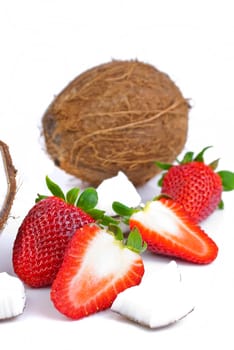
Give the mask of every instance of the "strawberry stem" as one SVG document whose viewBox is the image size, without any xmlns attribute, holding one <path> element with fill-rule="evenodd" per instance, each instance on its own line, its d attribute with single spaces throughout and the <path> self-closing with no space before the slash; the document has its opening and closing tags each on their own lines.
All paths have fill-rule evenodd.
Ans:
<svg viewBox="0 0 234 350">
<path fill-rule="evenodd" d="M 97 209 L 94 208 L 90 210 L 87 213 L 93 217 L 101 226 L 104 226 L 109 227 L 111 225 L 118 225 L 119 223 L 119 221 L 114 219 L 113 217 L 106 215 L 105 216 L 105 211 L 104 211 Z"/>
</svg>

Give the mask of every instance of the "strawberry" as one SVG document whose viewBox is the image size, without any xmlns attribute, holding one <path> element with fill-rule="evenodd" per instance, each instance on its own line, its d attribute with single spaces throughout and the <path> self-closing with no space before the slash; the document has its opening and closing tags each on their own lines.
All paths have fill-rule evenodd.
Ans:
<svg viewBox="0 0 234 350">
<path fill-rule="evenodd" d="M 52 196 L 44 196 L 38 195 L 36 203 L 30 210 L 19 227 L 13 247 L 13 258 L 12 256 L 14 270 L 20 279 L 28 285 L 32 287 L 42 287 L 50 285 L 54 279 L 61 265 L 66 247 L 69 241 L 76 230 L 86 224 L 94 222 L 96 217 L 104 215 L 101 211 L 94 209 L 97 202 L 97 193 L 93 188 L 87 188 L 79 197 L 79 188 L 74 188 L 65 195 L 59 187 L 46 176 L 46 182 L 49 189 L 52 193 Z"/>
<path fill-rule="evenodd" d="M 123 244 L 123 235 L 115 237 L 110 231 L 95 224 L 87 224 L 76 231 L 69 243 L 62 265 L 51 287 L 51 299 L 56 309 L 63 314 L 72 319 L 79 319 L 110 307 L 118 294 L 127 288 L 139 284 L 144 273 L 144 267 L 142 259 L 139 253 L 145 249 L 145 247 L 138 232 L 134 231 L 129 235 L 127 244 Z"/>
<path fill-rule="evenodd" d="M 134 228 L 138 229 L 143 239 L 147 244 L 149 250 L 155 253 L 176 257 L 187 261 L 199 264 L 207 264 L 213 261 L 217 256 L 218 252 L 218 248 L 214 241 L 202 230 L 200 226 L 196 224 L 190 219 L 181 205 L 172 199 L 164 197 L 158 197 L 160 198 L 148 202 L 142 209 L 135 209 L 126 207 L 124 204 L 117 202 L 113 202 L 113 210 L 119 215 L 123 216 L 124 220 L 128 222 L 130 229 Z"/>
<path fill-rule="evenodd" d="M 171 197 L 183 206 L 186 211 L 195 222 L 198 223 L 205 219 L 218 208 L 223 208 L 222 191 L 230 191 L 234 189 L 234 173 L 227 171 L 215 171 L 218 165 L 218 160 L 215 161 L 208 165 L 204 163 L 203 153 L 210 147 L 205 147 L 195 158 L 193 152 L 186 153 L 182 161 L 178 161 L 178 164 L 174 165 L 156 162 L 156 165 L 162 169 L 167 171 L 163 175 L 158 184 L 162 186 L 161 192 Z"/>
</svg>

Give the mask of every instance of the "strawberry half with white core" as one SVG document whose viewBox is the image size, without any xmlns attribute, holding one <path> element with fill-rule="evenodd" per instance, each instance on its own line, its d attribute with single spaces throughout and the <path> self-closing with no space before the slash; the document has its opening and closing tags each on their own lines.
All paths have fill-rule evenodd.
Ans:
<svg viewBox="0 0 234 350">
<path fill-rule="evenodd" d="M 155 253 L 176 257 L 188 261 L 199 264 L 206 264 L 212 262 L 217 256 L 218 252 L 218 248 L 214 241 L 196 224 L 192 221 L 190 219 L 181 205 L 171 199 L 163 197 L 149 202 L 141 209 L 136 209 L 130 208 L 118 202 L 113 202 L 113 209 L 128 222 L 130 229 L 138 228 L 142 238 L 148 245 L 148 249 Z"/>
<path fill-rule="evenodd" d="M 62 265 L 52 285 L 51 292 L 51 300 L 58 311 L 72 319 L 79 319 L 102 310 L 109 308 L 112 304 L 118 293 L 130 287 L 140 283 L 144 272 L 144 267 L 142 259 L 139 253 L 147 247 L 142 242 L 141 237 L 137 231 L 131 232 L 125 245 L 124 243 L 123 236 L 118 229 L 116 237 L 109 231 L 94 224 L 90 224 L 78 229 L 72 238 L 66 251 Z"/>
<path fill-rule="evenodd" d="M 98 199 L 96 190 L 92 188 L 88 188 L 79 195 L 79 188 L 74 188 L 65 195 L 59 186 L 46 177 L 46 182 L 49 189 L 52 193 L 52 196 L 38 196 L 36 204 L 29 211 L 18 230 L 13 249 L 13 263 L 14 271 L 22 281 L 32 287 L 42 287 L 50 285 L 55 277 L 61 265 L 66 247 L 69 241 L 76 230 L 86 224 L 95 222 L 97 220 L 104 220 L 106 217 L 103 211 L 95 209 Z"/>
<path fill-rule="evenodd" d="M 194 310 L 195 305 L 193 295 L 186 284 L 183 281 L 178 267 L 174 260 L 172 261 L 159 271 L 154 271 L 154 269 L 146 270 L 141 282 L 140 285 L 127 289 L 119 294 L 111 306 L 111 310 L 118 313 L 127 318 L 142 325 L 152 328 L 164 327 L 182 319 Z"/>
<path fill-rule="evenodd" d="M 107 215 L 114 216 L 115 212 L 113 211 L 112 206 L 113 201 L 124 202 L 127 206 L 134 207 L 138 207 L 141 202 L 141 198 L 134 185 L 130 182 L 128 178 L 123 172 L 119 171 L 117 175 L 111 178 L 104 180 L 97 188 L 98 198 L 98 202 L 96 207 L 105 211 Z"/>
<path fill-rule="evenodd" d="M 204 159 L 204 152 L 211 147 L 206 147 L 197 155 L 195 157 L 193 152 L 187 152 L 182 160 L 177 162 L 175 165 L 156 162 L 156 165 L 160 168 L 166 171 L 163 175 L 158 184 L 162 186 L 161 193 L 167 195 L 182 205 L 190 217 L 197 223 L 198 223 L 205 219 L 218 208 L 223 209 L 222 191 L 230 191 L 234 189 L 234 173 L 225 170 L 216 172 L 216 169 L 218 165 L 218 159 L 209 164 L 205 164 Z"/>
<path fill-rule="evenodd" d="M 23 284 L 20 279 L 5 272 L 1 272 L 0 275 L 0 320 L 6 319 L 10 318 L 15 317 L 23 313 L 25 306 L 26 300 L 25 289 Z"/>
</svg>

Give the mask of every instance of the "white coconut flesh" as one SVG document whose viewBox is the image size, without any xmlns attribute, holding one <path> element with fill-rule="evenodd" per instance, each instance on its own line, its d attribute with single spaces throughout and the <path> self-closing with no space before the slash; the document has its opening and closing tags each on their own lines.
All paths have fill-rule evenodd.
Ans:
<svg viewBox="0 0 234 350">
<path fill-rule="evenodd" d="M 135 187 L 125 174 L 123 172 L 119 171 L 117 175 L 113 177 L 107 179 L 102 182 L 97 188 L 98 197 L 98 201 L 97 208 L 105 211 L 107 215 L 112 216 L 116 215 L 112 208 L 112 202 L 117 201 L 123 203 L 129 207 L 137 207 L 141 202 L 141 198 Z"/>
<path fill-rule="evenodd" d="M 25 306 L 26 300 L 25 289 L 23 283 L 18 278 L 11 275 L 3 271 L 0 275 L 0 320 L 11 318 L 19 315 L 23 313 Z"/>
<path fill-rule="evenodd" d="M 194 302 L 193 297 L 187 287 L 183 282 L 177 265 L 174 260 L 168 264 L 159 272 L 153 271 L 153 269 L 146 271 L 140 285 L 129 288 L 119 294 L 112 305 L 111 310 L 135 322 L 151 328 L 161 328 L 173 324 L 173 323 L 182 319 L 194 310 Z"/>
</svg>

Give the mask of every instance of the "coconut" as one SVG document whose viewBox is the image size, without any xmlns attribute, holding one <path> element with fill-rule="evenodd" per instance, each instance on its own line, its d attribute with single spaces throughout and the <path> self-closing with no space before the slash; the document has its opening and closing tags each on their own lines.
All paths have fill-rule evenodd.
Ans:
<svg viewBox="0 0 234 350">
<path fill-rule="evenodd" d="M 3 197 L 1 195 L 0 212 L 0 232 L 4 227 L 5 223 L 6 223 L 12 207 L 15 196 L 16 190 L 16 171 L 13 164 L 8 145 L 2 141 L 0 139 L 0 152 L 2 164 L 1 169 L 1 175 L 5 176 L 1 180 L 1 184 L 2 188 L 5 188 L 6 190 Z M 4 187 L 4 183 L 5 181 L 5 185 Z"/>
<path fill-rule="evenodd" d="M 135 186 L 143 185 L 161 170 L 155 166 L 155 161 L 166 162 L 172 162 L 182 150 L 187 138 L 189 104 L 170 77 L 149 64 L 136 60 L 124 61 L 114 60 L 85 71 L 68 84 L 54 99 L 42 117 L 42 126 L 46 149 L 49 155 L 60 168 L 69 173 L 92 185 L 97 186 L 105 179 L 114 176 L 121 170 Z"/>
</svg>

